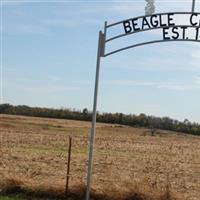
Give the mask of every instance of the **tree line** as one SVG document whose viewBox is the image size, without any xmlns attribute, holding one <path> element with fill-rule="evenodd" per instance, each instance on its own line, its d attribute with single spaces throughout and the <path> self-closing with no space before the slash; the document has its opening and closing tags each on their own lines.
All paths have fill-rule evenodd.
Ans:
<svg viewBox="0 0 200 200">
<path fill-rule="evenodd" d="M 137 115 L 133 114 L 113 113 L 97 113 L 97 122 L 101 122 L 115 124 L 128 125 L 134 127 L 141 127 L 159 129 L 167 130 L 186 133 L 196 135 L 200 135 L 200 123 L 193 123 L 186 119 L 183 122 L 166 117 L 161 117 L 149 116 L 143 113 Z M 57 109 L 51 108 L 32 107 L 21 105 L 16 106 L 8 104 L 0 104 L 0 114 L 6 114 L 21 115 L 39 117 L 45 117 L 63 119 L 70 119 L 77 120 L 92 121 L 92 112 L 85 108 L 82 111 L 80 110 L 64 108 Z"/>
</svg>

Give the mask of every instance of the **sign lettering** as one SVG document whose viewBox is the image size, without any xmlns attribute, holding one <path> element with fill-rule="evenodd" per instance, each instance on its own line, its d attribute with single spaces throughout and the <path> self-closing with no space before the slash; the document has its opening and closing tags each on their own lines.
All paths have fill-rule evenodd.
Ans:
<svg viewBox="0 0 200 200">
<path fill-rule="evenodd" d="M 125 34 L 129 34 L 137 32 L 155 29 L 162 29 L 163 36 L 163 40 L 200 40 L 200 36 L 199 32 L 200 26 L 200 14 L 198 13 L 192 13 L 188 15 L 184 15 L 184 20 L 186 24 L 180 24 L 182 23 L 180 17 L 179 18 L 179 24 L 177 21 L 177 15 L 179 14 L 173 13 L 168 13 L 164 14 L 155 14 L 148 16 L 133 18 L 122 22 Z"/>
</svg>

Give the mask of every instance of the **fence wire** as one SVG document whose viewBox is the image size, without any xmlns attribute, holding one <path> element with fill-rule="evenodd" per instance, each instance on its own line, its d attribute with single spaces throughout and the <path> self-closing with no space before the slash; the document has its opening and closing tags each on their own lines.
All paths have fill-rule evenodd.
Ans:
<svg viewBox="0 0 200 200">
<path fill-rule="evenodd" d="M 195 199 L 200 193 L 200 151 L 199 140 L 193 139 L 190 141 L 187 137 L 178 139 L 164 135 L 155 136 L 139 134 L 131 134 L 124 136 L 119 129 L 117 134 L 113 133 L 111 134 L 97 131 L 94 158 L 92 182 L 92 188 L 102 194 L 112 192 L 118 193 L 119 189 L 122 193 L 137 190 L 144 193 L 151 194 L 160 194 L 168 188 L 181 199 Z M 65 187 L 65 182 L 67 167 L 68 137 L 72 135 L 72 149 L 69 186 L 71 188 L 77 187 L 81 185 L 85 185 L 88 159 L 89 139 L 89 135 L 66 133 L 56 133 L 38 132 L 30 133 L 30 131 L 18 132 L 1 129 L 0 134 L 0 180 L 5 180 L 11 178 L 16 178 L 37 186 L 45 185 Z"/>
</svg>

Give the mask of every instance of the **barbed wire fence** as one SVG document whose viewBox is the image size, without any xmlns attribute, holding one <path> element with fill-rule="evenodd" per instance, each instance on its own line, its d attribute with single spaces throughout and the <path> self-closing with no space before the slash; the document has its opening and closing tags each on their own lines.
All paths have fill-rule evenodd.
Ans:
<svg viewBox="0 0 200 200">
<path fill-rule="evenodd" d="M 99 136 L 96 141 L 95 156 L 93 168 L 92 188 L 101 193 L 106 193 L 119 190 L 125 191 L 134 189 L 149 193 L 153 190 L 165 191 L 167 187 L 173 191 L 177 191 L 187 187 L 187 183 L 191 174 L 191 170 L 195 165 L 199 167 L 198 159 L 191 162 L 192 153 L 187 152 L 188 148 L 187 143 L 181 146 L 178 144 L 165 145 L 165 142 L 157 143 L 155 137 L 151 137 L 152 141 L 148 142 L 144 135 L 142 140 L 138 137 L 128 138 L 118 137 L 114 138 L 103 136 Z M 31 138 L 27 133 L 19 134 L 1 134 L 0 135 L 0 173 L 2 178 L 15 177 L 24 177 L 24 180 L 31 180 L 34 184 L 39 186 L 44 185 L 48 185 L 55 188 L 59 186 L 64 188 L 66 179 L 67 163 L 68 139 L 69 135 L 61 134 L 55 134 L 54 136 L 34 134 Z M 87 136 L 78 136 L 73 136 L 72 153 L 70 169 L 69 191 L 71 189 L 85 184 L 88 154 L 88 146 L 89 142 Z M 193 185 L 190 189 L 195 195 L 198 190 Z"/>
</svg>

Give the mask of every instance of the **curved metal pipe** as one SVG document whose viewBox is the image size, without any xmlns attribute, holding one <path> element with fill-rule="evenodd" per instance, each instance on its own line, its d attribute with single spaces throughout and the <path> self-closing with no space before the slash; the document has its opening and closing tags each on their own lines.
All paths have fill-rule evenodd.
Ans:
<svg viewBox="0 0 200 200">
<path fill-rule="evenodd" d="M 119 24 L 124 22 L 125 21 L 131 20 L 137 18 L 139 19 L 144 17 L 148 17 L 152 16 L 152 14 L 151 14 L 149 15 L 144 15 L 133 18 L 129 18 L 115 23 L 107 25 L 106 28 L 110 28 L 111 27 Z M 153 14 L 154 15 L 160 15 L 175 14 L 193 14 L 194 12 L 171 12 L 167 13 L 157 13 Z M 195 12 L 197 14 L 200 14 L 199 12 Z"/>
<path fill-rule="evenodd" d="M 193 42 L 200 42 L 200 40 L 189 39 L 187 40 L 181 39 L 178 39 L 174 40 L 158 40 L 146 42 L 137 44 L 122 48 L 119 49 L 105 54 L 104 57 L 106 57 L 122 51 L 132 48 L 146 45 L 155 43 L 170 42 L 176 42 L 181 41 L 190 42 L 188 41 Z"/>
</svg>

